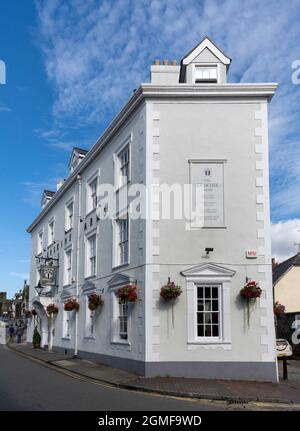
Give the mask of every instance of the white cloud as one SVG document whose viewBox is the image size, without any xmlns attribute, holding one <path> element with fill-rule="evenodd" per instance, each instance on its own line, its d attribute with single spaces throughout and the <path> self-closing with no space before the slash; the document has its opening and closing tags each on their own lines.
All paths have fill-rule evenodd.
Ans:
<svg viewBox="0 0 300 431">
<path fill-rule="evenodd" d="M 294 243 L 300 244 L 300 219 L 295 219 L 276 223 L 271 226 L 272 244 L 272 256 L 276 258 L 280 262 L 281 262 L 294 255 L 298 251 L 298 247 Z"/>
<path fill-rule="evenodd" d="M 140 82 L 148 81 L 150 63 L 156 58 L 179 59 L 207 34 L 233 59 L 229 75 L 230 82 L 276 81 L 280 84 L 277 94 L 270 106 L 270 125 L 272 213 L 274 221 L 297 216 L 300 212 L 300 200 L 293 198 L 300 193 L 299 169 L 300 165 L 300 124 L 298 120 L 300 113 L 300 87 L 291 84 L 292 62 L 300 57 L 297 41 L 300 37 L 299 16 L 299 0 L 290 0 L 287 7 L 282 7 L 282 3 L 275 0 L 250 0 L 246 2 L 209 0 L 204 1 L 192 0 L 165 1 L 161 0 L 104 0 L 100 2 L 95 0 L 73 0 L 67 3 L 56 0 L 37 1 L 38 27 L 47 75 L 53 87 L 54 94 L 53 117 L 57 127 L 80 128 L 89 124 L 105 125 L 127 100 Z M 68 149 L 69 141 L 61 138 L 53 141 L 53 147 Z M 287 200 L 285 193 L 289 196 L 287 204 L 282 204 Z M 53 138 L 50 133 L 46 138 Z"/>
</svg>

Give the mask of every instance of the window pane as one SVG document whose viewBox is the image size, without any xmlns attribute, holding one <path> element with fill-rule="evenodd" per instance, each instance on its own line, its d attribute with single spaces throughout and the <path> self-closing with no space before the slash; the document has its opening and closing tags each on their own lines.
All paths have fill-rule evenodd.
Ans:
<svg viewBox="0 0 300 431">
<path fill-rule="evenodd" d="M 203 313 L 197 313 L 197 323 L 199 324 L 203 324 L 204 322 L 204 318 Z"/>
<path fill-rule="evenodd" d="M 209 287 L 205 287 L 205 298 L 207 299 L 211 297 L 211 288 Z"/>
<path fill-rule="evenodd" d="M 212 298 L 218 298 L 218 288 L 216 287 L 212 287 Z"/>
<path fill-rule="evenodd" d="M 218 325 L 214 325 L 212 326 L 213 330 L 213 335 L 214 337 L 218 337 L 219 335 L 219 327 Z"/>
<path fill-rule="evenodd" d="M 203 337 L 204 335 L 204 326 L 202 325 L 198 325 L 198 337 Z"/>
<path fill-rule="evenodd" d="M 212 323 L 217 324 L 218 324 L 219 318 L 219 314 L 217 313 L 212 313 Z"/>
<path fill-rule="evenodd" d="M 198 299 L 202 299 L 203 297 L 203 287 L 198 287 L 197 290 L 198 295 Z"/>
<path fill-rule="evenodd" d="M 218 311 L 218 300 L 212 300 L 212 310 L 214 311 Z"/>
</svg>

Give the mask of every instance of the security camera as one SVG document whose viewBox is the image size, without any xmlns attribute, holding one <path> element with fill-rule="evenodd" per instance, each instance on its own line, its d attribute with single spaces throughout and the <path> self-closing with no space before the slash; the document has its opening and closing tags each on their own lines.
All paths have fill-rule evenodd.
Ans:
<svg viewBox="0 0 300 431">
<path fill-rule="evenodd" d="M 215 251 L 214 250 L 214 248 L 207 248 L 209 247 L 205 248 L 205 251 L 207 255 L 211 252 Z"/>
</svg>

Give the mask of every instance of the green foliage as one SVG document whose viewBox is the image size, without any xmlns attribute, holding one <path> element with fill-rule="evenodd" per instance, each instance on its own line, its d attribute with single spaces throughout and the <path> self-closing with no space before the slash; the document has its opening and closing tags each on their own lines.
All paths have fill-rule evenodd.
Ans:
<svg viewBox="0 0 300 431">
<path fill-rule="evenodd" d="M 34 349 L 35 348 L 39 348 L 41 343 L 41 336 L 38 331 L 37 327 L 36 325 L 34 331 L 33 335 L 33 339 L 32 340 Z"/>
</svg>

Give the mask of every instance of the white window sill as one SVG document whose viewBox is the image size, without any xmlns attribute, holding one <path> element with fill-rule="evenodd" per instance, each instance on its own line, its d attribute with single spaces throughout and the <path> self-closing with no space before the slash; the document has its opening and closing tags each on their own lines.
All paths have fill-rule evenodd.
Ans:
<svg viewBox="0 0 300 431">
<path fill-rule="evenodd" d="M 118 265 L 113 266 L 112 269 L 112 270 L 119 269 L 123 267 L 127 266 L 131 263 L 129 261 Z"/>
<path fill-rule="evenodd" d="M 131 344 L 129 341 L 125 340 L 124 341 L 120 340 L 115 340 L 110 342 L 112 343 L 110 344 L 114 345 L 118 345 L 129 346 L 130 348 Z"/>
<path fill-rule="evenodd" d="M 226 341 L 219 339 L 215 339 L 212 337 L 206 337 L 208 338 L 195 340 L 189 341 L 186 343 L 189 345 L 230 345 L 232 344 L 231 341 Z"/>
</svg>

